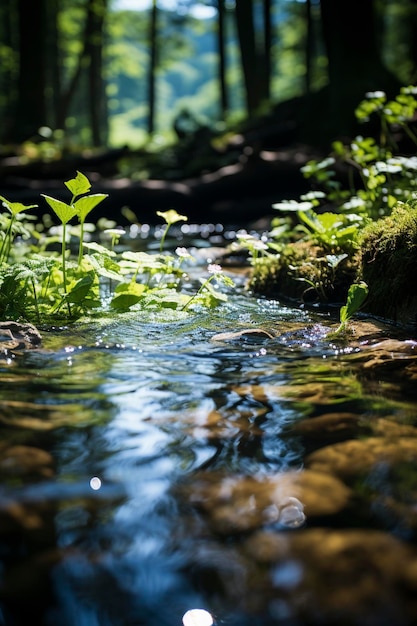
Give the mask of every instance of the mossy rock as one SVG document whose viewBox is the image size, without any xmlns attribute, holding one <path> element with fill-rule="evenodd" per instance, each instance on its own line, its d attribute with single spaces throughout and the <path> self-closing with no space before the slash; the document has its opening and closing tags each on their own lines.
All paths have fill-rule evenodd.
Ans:
<svg viewBox="0 0 417 626">
<path fill-rule="evenodd" d="M 361 248 L 361 278 L 368 284 L 369 294 L 366 305 L 366 310 L 370 313 L 393 321 L 407 327 L 417 328 L 417 208 L 408 204 L 398 203 L 390 215 L 368 225 L 363 232 Z"/>
<path fill-rule="evenodd" d="M 280 253 L 272 257 L 263 257 L 258 259 L 253 269 L 249 284 L 250 289 L 255 292 L 270 297 L 278 297 L 308 303 L 334 303 L 345 302 L 349 287 L 357 278 L 358 259 L 345 258 L 335 265 L 331 263 L 331 257 L 336 255 L 331 255 L 321 247 L 304 241 L 287 244 Z"/>
</svg>

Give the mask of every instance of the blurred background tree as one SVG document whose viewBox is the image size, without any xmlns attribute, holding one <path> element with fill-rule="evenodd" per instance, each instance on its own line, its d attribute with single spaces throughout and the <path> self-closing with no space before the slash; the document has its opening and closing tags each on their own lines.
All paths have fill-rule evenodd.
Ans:
<svg viewBox="0 0 417 626">
<path fill-rule="evenodd" d="M 152 141 L 157 146 L 174 138 L 174 121 L 181 111 L 187 110 L 198 124 L 221 128 L 238 122 L 253 121 L 263 114 L 280 121 L 282 103 L 289 102 L 291 115 L 297 116 L 304 135 L 350 132 L 353 121 L 353 109 L 367 90 L 395 91 L 402 84 L 412 84 L 416 78 L 417 0 L 354 0 L 340 4 L 332 0 L 210 0 L 204 1 L 170 0 L 3 0 L 0 7 L 0 140 L 3 146 L 48 138 L 63 150 L 128 145 L 136 147 Z"/>
</svg>

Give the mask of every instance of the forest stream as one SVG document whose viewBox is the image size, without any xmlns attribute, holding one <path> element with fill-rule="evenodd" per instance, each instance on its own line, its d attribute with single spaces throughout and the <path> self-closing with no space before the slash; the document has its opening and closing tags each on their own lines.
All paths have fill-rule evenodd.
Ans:
<svg viewBox="0 0 417 626">
<path fill-rule="evenodd" d="M 360 315 L 351 323 L 352 335 L 342 343 L 327 337 L 338 321 L 327 312 L 307 310 L 247 293 L 242 272 L 229 268 L 237 283 L 236 292 L 219 308 L 161 322 L 150 315 L 127 313 L 115 320 L 78 322 L 65 327 L 40 328 L 41 344 L 30 347 L 10 344 L 10 337 L 0 336 L 0 480 L 0 626 L 206 626 L 211 623 L 228 626 L 413 626 L 417 620 L 417 342 L 394 327 Z"/>
</svg>

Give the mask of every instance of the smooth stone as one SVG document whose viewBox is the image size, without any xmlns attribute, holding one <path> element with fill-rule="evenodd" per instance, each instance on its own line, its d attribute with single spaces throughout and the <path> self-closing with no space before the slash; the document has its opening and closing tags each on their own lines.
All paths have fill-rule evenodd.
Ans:
<svg viewBox="0 0 417 626">
<path fill-rule="evenodd" d="M 193 505 L 203 510 L 208 516 L 209 522 L 215 531 L 224 534 L 254 530 L 269 524 L 290 528 L 297 528 L 310 518 L 334 515 L 346 508 L 350 504 L 351 490 L 338 479 L 327 474 L 309 470 L 283 472 L 274 476 L 262 477 L 245 476 L 227 477 L 217 473 L 193 476 L 193 483 L 186 487 L 186 494 Z"/>
</svg>

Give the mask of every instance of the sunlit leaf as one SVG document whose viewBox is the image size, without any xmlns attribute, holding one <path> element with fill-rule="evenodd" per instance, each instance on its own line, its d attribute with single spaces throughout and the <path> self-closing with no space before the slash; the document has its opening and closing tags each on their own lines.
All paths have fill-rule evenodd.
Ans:
<svg viewBox="0 0 417 626">
<path fill-rule="evenodd" d="M 66 300 L 71 303 L 79 304 L 84 301 L 94 282 L 95 273 L 93 271 L 88 274 L 76 282 L 74 286 L 70 289 L 66 295 Z"/>
<path fill-rule="evenodd" d="M 176 210 L 172 209 L 169 209 L 171 210 L 163 211 L 157 211 L 156 213 L 158 216 L 163 218 L 168 225 L 171 225 L 177 222 L 182 221 L 187 221 L 189 217 L 179 214 Z"/>
<path fill-rule="evenodd" d="M 78 199 L 73 205 L 77 212 L 78 217 L 80 222 L 83 223 L 88 214 L 100 203 L 106 198 L 108 197 L 108 194 L 93 194 L 91 195 L 85 196 Z"/>
<path fill-rule="evenodd" d="M 0 199 L 4 207 L 8 209 L 14 216 L 24 211 L 29 210 L 29 209 L 38 207 L 38 205 L 25 205 L 19 202 L 11 202 L 2 196 L 0 196 Z"/>
<path fill-rule="evenodd" d="M 345 323 L 353 316 L 356 311 L 358 311 L 361 306 L 365 300 L 368 294 L 368 287 L 365 282 L 361 281 L 360 283 L 356 283 L 351 285 L 348 292 L 347 300 L 346 305 L 342 306 L 340 310 L 340 322 Z"/>
<path fill-rule="evenodd" d="M 44 194 L 41 194 L 55 213 L 60 220 L 62 224 L 66 224 L 78 213 L 74 207 L 52 197 L 48 196 Z"/>
<path fill-rule="evenodd" d="M 89 192 L 91 188 L 91 184 L 89 180 L 85 175 L 78 171 L 76 177 L 64 183 L 65 185 L 73 195 L 74 198 L 78 196 Z"/>
<path fill-rule="evenodd" d="M 115 291 L 115 295 L 111 301 L 110 304 L 113 309 L 126 310 L 135 304 L 139 302 L 147 288 L 142 284 L 132 282 L 130 283 L 119 284 Z"/>
</svg>

